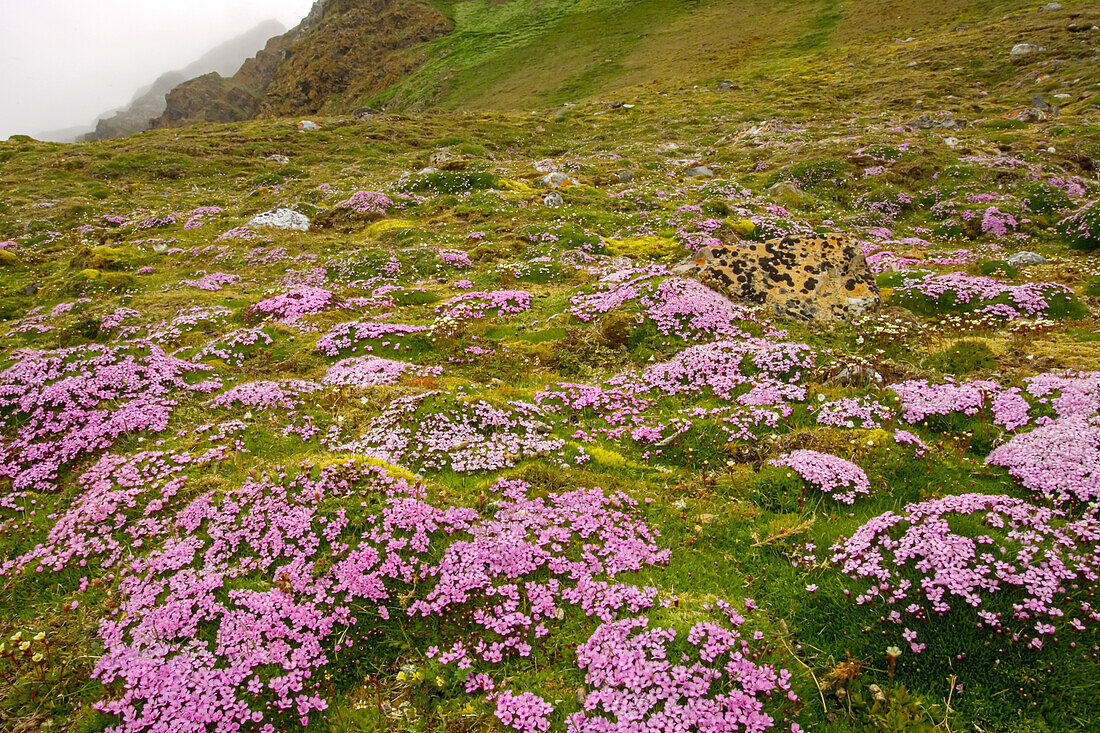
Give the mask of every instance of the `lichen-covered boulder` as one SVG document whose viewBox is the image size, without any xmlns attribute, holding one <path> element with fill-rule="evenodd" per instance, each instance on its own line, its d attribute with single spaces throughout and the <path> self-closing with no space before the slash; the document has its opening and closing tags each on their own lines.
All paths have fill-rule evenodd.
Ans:
<svg viewBox="0 0 1100 733">
<path fill-rule="evenodd" d="M 841 234 L 791 236 L 762 243 L 744 242 L 707 248 L 676 268 L 677 273 L 690 275 L 737 300 L 762 306 L 776 316 L 809 321 L 829 322 L 848 319 L 877 310 L 882 304 L 881 295 L 861 249 Z"/>
<path fill-rule="evenodd" d="M 281 208 L 264 212 L 253 217 L 248 223 L 248 228 L 272 228 L 301 231 L 308 231 L 310 227 L 310 221 L 307 216 L 291 209 Z"/>
</svg>

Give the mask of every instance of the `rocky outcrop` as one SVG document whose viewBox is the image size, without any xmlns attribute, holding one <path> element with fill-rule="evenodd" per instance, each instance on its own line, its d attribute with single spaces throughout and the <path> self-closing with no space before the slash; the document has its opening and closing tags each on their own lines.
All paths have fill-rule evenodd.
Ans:
<svg viewBox="0 0 1100 733">
<path fill-rule="evenodd" d="M 98 120 L 94 131 L 83 136 L 82 140 L 95 140 L 121 137 L 150 129 L 156 120 L 165 114 L 168 104 L 165 97 L 186 80 L 210 75 L 231 74 L 242 66 L 240 65 L 273 37 L 285 32 L 285 28 L 277 21 L 272 20 L 261 24 L 244 34 L 211 50 L 200 59 L 181 70 L 169 72 L 158 78 L 153 84 L 138 91 L 129 106 Z"/>
<path fill-rule="evenodd" d="M 303 22 L 289 33 L 271 39 L 262 51 L 243 65 L 232 77 L 210 74 L 181 84 L 167 95 L 165 111 L 156 122 L 155 127 L 178 127 L 203 122 L 233 122 L 257 117 L 306 115 L 330 111 L 334 98 L 352 103 L 375 95 L 418 67 L 424 60 L 415 47 L 451 31 L 450 21 L 431 6 L 411 0 L 319 0 Z"/>
<path fill-rule="evenodd" d="M 746 242 L 708 248 L 676 269 L 678 273 L 690 275 L 740 301 L 762 306 L 772 315 L 800 320 L 826 322 L 848 319 L 877 310 L 882 304 L 880 292 L 860 248 L 841 234 L 791 236 L 762 243 Z"/>
<path fill-rule="evenodd" d="M 449 33 L 453 29 L 450 21 L 437 10 L 427 4 L 405 0 L 334 0 L 329 10 L 314 32 L 307 34 L 290 48 L 287 59 L 278 69 L 261 105 L 261 116 L 292 116 L 328 111 L 330 100 L 338 96 L 347 100 L 366 100 L 385 89 L 420 66 L 424 59 L 415 49 L 419 45 Z"/>
</svg>

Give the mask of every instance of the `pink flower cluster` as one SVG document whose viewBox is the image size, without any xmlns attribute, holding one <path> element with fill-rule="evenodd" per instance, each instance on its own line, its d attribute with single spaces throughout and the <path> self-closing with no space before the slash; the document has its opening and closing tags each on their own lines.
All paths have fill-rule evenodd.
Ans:
<svg viewBox="0 0 1100 733">
<path fill-rule="evenodd" d="M 269 733 L 306 725 L 329 705 L 322 670 L 339 664 L 344 651 L 376 644 L 386 625 L 400 624 L 413 640 L 425 624 L 443 631 L 446 647 L 419 650 L 447 666 L 491 668 L 508 658 L 528 656 L 567 613 L 574 623 L 590 615 L 607 622 L 651 608 L 657 591 L 613 582 L 616 575 L 669 561 L 627 496 L 591 488 L 532 498 L 530 485 L 504 480 L 493 488 L 500 495 L 490 518 L 466 508 L 428 504 L 423 487 L 394 479 L 370 464 L 346 463 L 256 478 L 237 488 L 188 496 L 186 471 L 226 457 L 214 449 L 201 456 L 152 452 L 125 458 L 107 456 L 81 477 L 82 494 L 58 520 L 47 541 L 0 572 L 106 564 L 116 572 L 118 608 L 99 625 L 104 651 L 93 673 L 109 690 L 96 709 L 120 718 L 112 733 L 167 729 L 198 733 L 211 729 L 249 729 Z M 499 719 L 517 730 L 545 730 L 552 707 L 529 694 L 497 694 Z M 349 500 L 380 507 L 352 518 L 347 508 Z M 489 676 L 479 671 L 470 692 L 495 688 Z"/>
<path fill-rule="evenodd" d="M 337 208 L 350 209 L 358 213 L 365 214 L 384 215 L 389 208 L 393 206 L 393 201 L 388 197 L 376 191 L 357 191 L 346 200 L 337 204 Z"/>
<path fill-rule="evenodd" d="M 211 358 L 218 359 L 232 366 L 242 366 L 250 348 L 259 345 L 270 345 L 274 343 L 274 339 L 262 328 L 243 328 L 232 331 L 214 339 L 208 343 L 192 357 L 192 361 L 199 363 Z"/>
<path fill-rule="evenodd" d="M 769 465 L 790 467 L 805 480 L 841 503 L 854 504 L 857 495 L 870 495 L 870 484 L 866 473 L 858 465 L 837 456 L 812 450 L 798 450 L 770 461 Z"/>
<path fill-rule="evenodd" d="M 747 336 L 741 326 L 758 320 L 751 311 L 695 280 L 674 277 L 662 279 L 668 272 L 663 268 L 655 266 L 648 269 L 621 271 L 605 277 L 593 292 L 576 294 L 572 299 L 571 314 L 585 322 L 632 302 L 637 302 L 661 334 L 680 337 L 687 341 L 697 341 L 707 338 L 739 338 Z"/>
<path fill-rule="evenodd" d="M 546 417 L 536 406 L 513 402 L 501 409 L 482 401 L 468 401 L 447 396 L 440 392 L 429 392 L 394 400 L 381 415 L 374 419 L 366 432 L 352 440 L 332 439 L 334 450 L 355 452 L 391 463 L 416 467 L 420 470 L 451 470 L 461 473 L 498 470 L 514 466 L 522 457 L 539 456 L 544 457 L 559 453 L 566 443 L 551 434 L 551 427 L 540 421 Z"/>
<path fill-rule="evenodd" d="M 822 404 L 817 413 L 817 420 L 819 424 L 835 427 L 874 429 L 882 426 L 882 421 L 890 418 L 893 414 L 892 410 L 871 397 L 861 398 L 843 398 L 839 400 Z"/>
<path fill-rule="evenodd" d="M 787 701 L 798 701 L 791 689 L 791 672 L 755 661 L 759 655 L 741 636 L 738 628 L 745 620 L 725 602 L 718 602 L 724 617 L 720 622 L 707 621 L 694 624 L 683 638 L 675 628 L 650 627 L 648 618 L 636 617 L 605 623 L 578 649 L 579 666 L 586 672 L 586 682 L 592 689 L 584 699 L 584 711 L 568 717 L 567 730 L 583 733 L 631 733 L 645 731 L 708 731 L 761 733 L 774 727 L 775 718 L 766 711 L 776 692 L 786 691 Z"/>
<path fill-rule="evenodd" d="M 994 381 L 973 381 L 964 383 L 946 382 L 942 384 L 933 384 L 925 380 L 911 380 L 888 387 L 901 399 L 903 420 L 911 424 L 921 422 L 931 416 L 946 416 L 958 412 L 972 417 L 987 409 L 992 413 L 993 423 L 1008 430 L 1014 430 L 1029 424 L 1031 406 L 1018 388 L 1004 388 Z"/>
<path fill-rule="evenodd" d="M 902 306 L 914 298 L 924 297 L 950 307 L 959 307 L 969 311 L 981 311 L 1012 318 L 1042 316 L 1050 306 L 1051 297 L 1073 297 L 1073 291 L 1059 283 L 1026 283 L 1018 285 L 1007 284 L 989 277 L 968 275 L 962 271 L 941 275 L 931 274 L 905 282 L 894 291 Z"/>
<path fill-rule="evenodd" d="M 223 287 L 234 285 L 240 282 L 241 278 L 237 275 L 218 272 L 203 275 L 202 277 L 195 280 L 183 280 L 182 284 L 188 286 L 197 288 L 208 291 L 220 291 Z"/>
<path fill-rule="evenodd" d="M 209 404 L 214 407 L 228 408 L 238 405 L 249 408 L 264 409 L 278 408 L 287 411 L 293 411 L 302 405 L 302 397 L 322 389 L 321 385 L 313 382 L 289 379 L 289 380 L 249 382 L 235 386 L 211 399 Z"/>
<path fill-rule="evenodd" d="M 375 344 L 362 342 L 378 341 L 379 348 L 390 348 L 396 351 L 410 347 L 402 342 L 402 337 L 426 332 L 429 328 L 422 326 L 365 321 L 353 321 L 337 325 L 317 341 L 316 348 L 324 354 L 334 357 L 347 350 L 374 352 Z"/>
<path fill-rule="evenodd" d="M 488 311 L 494 311 L 498 314 L 515 314 L 529 310 L 531 306 L 531 293 L 524 291 L 516 290 L 489 292 L 469 292 L 453 297 L 439 306 L 437 310 L 442 313 L 459 314 L 474 318 L 484 318 Z"/>
<path fill-rule="evenodd" d="M 395 361 L 373 356 L 363 356 L 344 360 L 330 366 L 323 381 L 326 385 L 362 387 L 395 384 L 409 374 L 420 376 L 439 376 L 443 371 L 441 367 L 421 366 L 404 362 Z"/>
<path fill-rule="evenodd" d="M 548 730 L 550 726 L 550 720 L 548 716 L 553 712 L 553 706 L 542 698 L 530 692 L 525 692 L 518 695 L 514 694 L 509 691 L 502 691 L 489 696 L 495 703 L 495 716 L 506 726 L 521 733 L 542 733 Z"/>
<path fill-rule="evenodd" d="M 252 306 L 252 313 L 258 315 L 265 315 L 286 324 L 296 324 L 304 317 L 338 305 L 335 294 L 328 290 L 311 287 L 304 287 L 295 289 L 260 302 Z"/>
<path fill-rule="evenodd" d="M 466 269 L 473 266 L 468 253 L 462 250 L 446 249 L 440 249 L 439 254 L 442 261 L 447 264 L 458 269 Z"/>
<path fill-rule="evenodd" d="M 1100 612 L 1086 599 L 1100 572 L 1100 521 L 1091 516 L 1069 521 L 1061 513 L 1006 496 L 966 494 L 906 506 L 902 513 L 888 512 L 871 520 L 834 546 L 832 561 L 848 576 L 866 582 L 855 601 L 860 606 L 879 602 L 896 609 L 882 619 L 897 624 L 930 621 L 929 610 L 936 618 L 951 613 L 956 624 L 971 622 L 1012 642 L 1037 648 L 1059 631 L 1081 631 L 1100 622 Z M 915 653 L 922 650 L 915 633 L 907 629 L 906 638 Z M 963 517 L 979 521 L 989 530 L 985 533 L 973 530 L 973 522 L 951 521 Z"/>
<path fill-rule="evenodd" d="M 1100 502 L 1100 425 L 1096 421 L 1080 417 L 1066 417 L 1039 427 L 1029 432 L 1016 435 L 1007 443 L 995 449 L 986 460 L 988 464 L 1003 466 L 1027 488 L 1046 498 L 1062 503 L 1075 501 L 1083 503 Z"/>
<path fill-rule="evenodd" d="M 0 414 L 7 436 L 0 443 L 0 475 L 12 480 L 13 489 L 51 490 L 61 469 L 81 457 L 110 448 L 121 435 L 138 432 L 160 432 L 165 430 L 176 404 L 172 395 L 190 391 L 209 392 L 222 386 L 216 378 L 198 382 L 188 378 L 209 368 L 166 355 L 158 346 L 140 344 L 115 347 L 95 345 L 50 351 L 17 351 L 9 358 L 12 362 L 0 375 Z"/>
</svg>

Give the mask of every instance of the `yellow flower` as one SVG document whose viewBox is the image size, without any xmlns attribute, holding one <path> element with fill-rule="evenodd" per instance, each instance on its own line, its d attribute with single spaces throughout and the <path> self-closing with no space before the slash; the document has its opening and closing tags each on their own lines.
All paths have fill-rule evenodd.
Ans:
<svg viewBox="0 0 1100 733">
<path fill-rule="evenodd" d="M 423 676 L 421 672 L 420 671 L 416 671 L 413 676 L 413 681 L 414 681 L 418 682 L 422 680 Z"/>
<path fill-rule="evenodd" d="M 44 655 L 40 652 L 38 653 L 37 653 L 32 657 L 32 661 L 36 662 L 40 662 L 44 659 Z"/>
<path fill-rule="evenodd" d="M 402 671 L 398 673 L 397 678 L 398 681 L 402 681 L 406 680 L 406 675 L 404 671 Z"/>
<path fill-rule="evenodd" d="M 35 641 L 40 641 L 44 640 L 46 635 L 45 632 L 41 632 L 34 636 L 33 639 Z"/>
<path fill-rule="evenodd" d="M 20 651 L 25 651 L 30 648 L 32 642 L 28 641 L 23 641 L 19 646 Z"/>
<path fill-rule="evenodd" d="M 437 687 L 441 687 L 444 685 L 444 681 L 442 677 L 438 675 L 435 679 L 435 684 L 436 682 Z"/>
</svg>

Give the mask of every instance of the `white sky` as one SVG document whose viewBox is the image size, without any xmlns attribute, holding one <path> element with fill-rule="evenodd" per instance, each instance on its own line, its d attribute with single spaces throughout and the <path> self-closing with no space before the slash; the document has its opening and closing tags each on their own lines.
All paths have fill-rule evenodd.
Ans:
<svg viewBox="0 0 1100 733">
<path fill-rule="evenodd" d="M 154 81 L 160 74 L 188 65 L 219 44 L 233 38 L 270 19 L 278 20 L 288 29 L 298 24 L 310 10 L 314 0 L 31 0 L 0 0 L 0 141 L 16 133 L 31 134 L 80 125 L 91 129 L 98 115 L 128 103 L 137 89 Z"/>
</svg>

